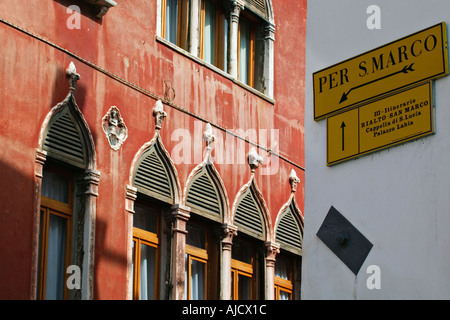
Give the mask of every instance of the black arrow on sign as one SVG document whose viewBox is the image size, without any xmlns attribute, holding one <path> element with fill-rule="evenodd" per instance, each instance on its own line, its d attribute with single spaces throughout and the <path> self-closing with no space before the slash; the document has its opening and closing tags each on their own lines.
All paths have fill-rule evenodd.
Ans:
<svg viewBox="0 0 450 320">
<path fill-rule="evenodd" d="M 408 73 L 409 71 L 413 71 L 415 70 L 411 67 L 415 64 L 413 62 L 411 65 L 403 67 L 402 69 L 393 73 L 371 81 L 352 88 L 348 91 L 343 93 L 339 103 L 346 101 L 348 96 L 351 91 L 362 87 L 373 83 L 384 79 L 395 75 L 401 73 Z"/>
<path fill-rule="evenodd" d="M 344 120 L 341 125 L 342 133 L 342 151 L 344 151 L 344 134 L 345 128 L 346 126 Z"/>
</svg>

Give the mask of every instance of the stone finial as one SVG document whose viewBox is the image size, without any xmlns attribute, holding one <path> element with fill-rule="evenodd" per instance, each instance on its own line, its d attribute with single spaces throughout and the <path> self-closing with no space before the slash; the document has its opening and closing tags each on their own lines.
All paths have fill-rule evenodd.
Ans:
<svg viewBox="0 0 450 320">
<path fill-rule="evenodd" d="M 291 185 L 291 192 L 296 192 L 296 189 L 299 182 L 300 184 L 300 179 L 298 178 L 294 169 L 292 169 L 289 176 L 289 181 Z"/>
<path fill-rule="evenodd" d="M 203 140 L 206 141 L 206 150 L 207 154 L 206 155 L 208 162 L 210 162 L 212 161 L 211 157 L 212 147 L 212 142 L 215 140 L 215 136 L 213 134 L 212 127 L 210 123 L 207 123 L 203 135 Z"/>
<path fill-rule="evenodd" d="M 254 171 L 257 167 L 258 169 L 259 164 L 263 162 L 263 158 L 257 153 L 255 148 L 251 148 L 248 154 L 248 164 L 249 164 L 252 171 Z"/>
<path fill-rule="evenodd" d="M 157 100 L 153 109 L 153 115 L 155 118 L 155 129 L 160 131 L 162 123 L 167 114 L 163 109 L 163 105 L 161 101 L 162 100 Z"/>
<path fill-rule="evenodd" d="M 67 69 L 66 68 L 66 73 L 69 78 L 69 84 L 70 90 L 75 90 L 75 87 L 77 82 L 80 78 L 80 76 L 77 72 L 75 65 L 73 62 L 70 62 L 70 63 Z"/>
<path fill-rule="evenodd" d="M 214 137 L 212 130 L 212 127 L 210 123 L 207 123 L 205 129 L 204 133 L 203 134 L 203 140 L 207 142 L 206 143 L 207 147 L 210 147 L 212 143 L 215 139 L 215 135 Z"/>
</svg>

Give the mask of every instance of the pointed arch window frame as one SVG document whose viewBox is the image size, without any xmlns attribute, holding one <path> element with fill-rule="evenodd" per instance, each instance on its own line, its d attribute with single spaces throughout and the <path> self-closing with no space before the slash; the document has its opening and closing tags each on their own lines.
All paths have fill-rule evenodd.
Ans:
<svg viewBox="0 0 450 320">
<path fill-rule="evenodd" d="M 233 206 L 232 224 L 238 227 L 238 233 L 242 231 L 244 233 L 259 240 L 266 241 L 272 241 L 273 236 L 273 232 L 271 223 L 271 219 L 264 199 L 256 183 L 254 174 L 253 172 L 252 177 L 248 183 L 241 188 L 236 197 L 235 202 Z M 254 232 L 236 222 L 236 218 L 237 210 L 243 199 L 249 192 L 251 192 L 254 200 L 257 205 L 257 209 L 259 218 L 261 222 L 262 234 L 258 234 L 257 232 Z"/>
<path fill-rule="evenodd" d="M 143 150 L 141 151 L 134 168 L 131 181 L 131 185 L 137 189 L 137 191 L 167 203 L 172 204 L 178 203 L 179 195 L 179 184 L 177 181 L 177 173 L 175 168 L 158 134 L 148 145 L 144 145 Z M 142 163 L 154 152 L 158 155 L 158 160 L 162 163 L 164 172 L 165 172 L 167 180 L 170 185 L 168 186 L 170 194 L 170 196 L 164 196 L 163 194 L 156 192 L 150 188 L 145 188 L 144 186 L 136 184 L 136 177 Z"/>
<path fill-rule="evenodd" d="M 41 125 L 35 157 L 35 184 L 36 200 L 33 215 L 33 252 L 39 252 L 40 238 L 40 227 L 41 195 L 44 166 L 49 157 L 82 170 L 75 183 L 78 190 L 77 197 L 76 215 L 81 219 L 78 224 L 77 242 L 77 248 L 74 263 L 81 268 L 81 288 L 69 296 L 75 299 L 94 299 L 94 265 L 96 210 L 96 200 L 98 196 L 98 187 L 100 179 L 100 173 L 96 168 L 96 156 L 94 140 L 88 125 L 81 111 L 76 102 L 74 94 L 76 84 L 80 77 L 76 70 L 75 66 L 72 61 L 66 70 L 66 74 L 69 79 L 69 92 L 65 99 L 50 110 Z M 44 145 L 50 127 L 67 108 L 81 140 L 84 154 L 82 163 L 78 162 L 74 163 L 70 157 L 55 154 L 51 151 L 45 150 Z M 39 254 L 34 254 L 32 258 L 31 299 L 37 299 L 37 293 L 39 262 Z"/>
<path fill-rule="evenodd" d="M 187 180 L 184 203 L 191 208 L 191 212 L 196 213 L 209 219 L 222 223 L 226 222 L 228 215 L 228 200 L 223 182 L 214 165 L 209 161 L 205 161 L 193 170 Z M 218 205 L 219 205 L 218 212 L 208 210 L 201 206 L 191 202 L 189 198 L 190 191 L 193 185 L 203 176 L 206 176 L 214 190 Z"/>
<path fill-rule="evenodd" d="M 153 113 L 155 124 L 155 132 L 153 138 L 149 141 L 143 144 L 133 158 L 130 168 L 128 180 L 126 187 L 125 210 L 129 216 L 127 225 L 128 231 L 128 240 L 127 261 L 129 261 L 127 269 L 127 282 L 126 295 L 129 300 L 133 299 L 133 289 L 132 273 L 133 237 L 133 223 L 134 205 L 139 193 L 143 194 L 155 199 L 171 205 L 171 212 L 167 212 L 166 220 L 173 222 L 172 230 L 173 234 L 172 244 L 167 244 L 170 246 L 179 242 L 178 238 L 185 238 L 185 223 L 189 218 L 189 209 L 181 205 L 181 189 L 177 170 L 169 153 L 166 149 L 162 141 L 161 134 L 161 129 L 163 121 L 167 114 L 163 109 L 163 105 L 161 101 L 157 100 L 153 109 Z M 158 198 L 151 192 L 147 193 L 142 188 L 138 188 L 135 184 L 135 175 L 146 154 L 151 151 L 155 146 L 160 153 L 160 159 L 166 167 L 169 179 L 172 183 L 172 189 L 173 199 L 166 197 Z M 170 285 L 177 288 L 171 289 L 172 298 L 178 297 L 180 282 L 178 278 L 174 277 L 171 281 Z M 177 269 L 178 265 L 176 261 L 170 266 L 172 274 L 178 275 L 181 273 L 171 269 Z M 177 260 L 176 252 L 171 250 L 173 254 L 172 259 Z"/>
<path fill-rule="evenodd" d="M 79 109 L 72 94 L 70 94 L 63 102 L 58 105 L 48 121 L 48 125 L 46 125 L 42 141 L 42 149 L 46 151 L 48 156 L 82 169 L 89 167 L 89 161 L 86 148 L 89 143 L 82 137 L 85 137 L 81 129 L 82 123 L 80 123 L 81 116 L 76 114 Z M 75 138 L 79 138 L 80 146 L 82 153 L 81 159 L 77 159 L 77 157 L 71 154 L 71 147 L 66 143 L 75 142 Z M 66 122 L 66 127 L 60 127 L 64 125 L 60 123 L 66 114 L 69 117 L 70 123 Z M 76 130 L 78 137 L 71 136 L 67 131 L 71 129 Z M 53 137 L 54 133 L 51 130 L 58 130 L 59 137 Z M 66 144 L 66 146 L 57 146 L 56 143 Z M 68 125 L 72 125 L 73 127 L 69 129 Z M 61 150 L 61 147 L 65 148 L 67 150 Z M 60 141 L 64 139 L 67 141 Z"/>
<path fill-rule="evenodd" d="M 280 246 L 280 248 L 289 252 L 297 255 L 302 256 L 303 250 L 303 229 L 304 225 L 303 220 L 303 215 L 298 207 L 294 197 L 292 196 L 289 200 L 281 209 L 276 221 L 274 230 L 274 234 L 275 240 Z M 293 245 L 282 240 L 280 242 L 279 235 L 280 227 L 281 221 L 289 214 L 296 224 L 294 229 L 297 229 L 301 244 L 300 248 L 296 247 Z"/>
<path fill-rule="evenodd" d="M 273 230 L 272 228 L 270 214 L 262 194 L 255 180 L 255 170 L 259 166 L 252 161 L 256 159 L 250 159 L 250 153 L 249 155 L 249 164 L 252 172 L 250 180 L 248 183 L 241 187 L 236 196 L 233 206 L 232 223 L 237 229 L 237 237 L 239 240 L 240 234 L 244 235 L 246 239 L 251 239 L 252 243 L 257 246 L 259 242 L 261 247 L 254 247 L 255 250 L 259 250 L 261 255 L 266 245 L 273 242 Z M 258 215 L 261 223 L 263 234 L 259 234 L 246 228 L 237 221 L 236 218 L 238 208 L 242 201 L 249 193 L 252 195 L 253 199 L 257 206 Z M 251 276 L 252 286 L 255 288 L 263 285 L 260 281 L 264 282 L 264 290 L 261 286 L 259 289 L 259 294 L 269 298 L 272 291 L 268 277 L 268 257 L 265 257 L 264 268 L 264 272 L 259 267 L 255 268 L 257 265 L 256 261 L 253 261 L 253 270 L 257 272 L 263 272 L 265 276 L 261 274 L 252 274 Z M 240 272 L 238 266 L 250 266 L 235 259 L 231 258 L 232 270 L 234 272 Z M 236 283 L 233 283 L 230 294 L 236 290 Z M 232 247 L 230 251 L 234 251 Z"/>
</svg>

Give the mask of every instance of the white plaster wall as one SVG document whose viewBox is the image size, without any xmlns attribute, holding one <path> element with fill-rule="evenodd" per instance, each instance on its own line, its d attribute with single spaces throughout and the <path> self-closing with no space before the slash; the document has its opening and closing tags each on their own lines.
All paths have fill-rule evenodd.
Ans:
<svg viewBox="0 0 450 320">
<path fill-rule="evenodd" d="M 450 1 L 446 0 L 309 0 L 308 4 L 306 56 L 306 98 L 305 104 L 306 164 L 304 250 L 302 270 L 302 299 L 450 299 L 450 76 L 434 81 L 436 134 L 371 154 L 330 167 L 326 167 L 326 119 L 319 122 L 313 121 L 313 97 L 312 76 L 314 72 L 443 21 L 450 25 Z M 332 204 L 374 244 L 357 277 L 315 236 Z M 381 30 L 369 30 L 366 26 L 367 6 L 377 4 L 381 10 Z M 366 271 L 369 265 L 379 265 L 381 273 L 381 289 L 367 289 L 366 282 L 370 275 Z"/>
</svg>

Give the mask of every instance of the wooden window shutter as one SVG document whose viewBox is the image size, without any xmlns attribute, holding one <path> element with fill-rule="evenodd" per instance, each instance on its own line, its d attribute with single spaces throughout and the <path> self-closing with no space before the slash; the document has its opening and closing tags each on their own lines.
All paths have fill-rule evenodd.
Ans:
<svg viewBox="0 0 450 320">
<path fill-rule="evenodd" d="M 47 151 L 49 157 L 51 157 L 81 168 L 87 168 L 87 154 L 83 137 L 80 127 L 68 107 L 66 107 L 62 110 L 51 119 L 44 137 L 43 149 Z"/>
<path fill-rule="evenodd" d="M 262 211 L 259 205 L 254 193 L 253 186 L 251 186 L 242 194 L 236 209 L 234 220 L 235 225 L 238 226 L 240 232 L 242 232 L 262 240 L 264 240 L 265 232 L 264 228 L 263 221 Z"/>
<path fill-rule="evenodd" d="M 281 244 L 281 248 L 297 254 L 301 253 L 302 247 L 302 230 L 300 225 L 295 217 L 293 212 L 294 208 L 292 202 L 287 209 L 282 213 L 278 224 L 275 237 L 277 242 Z"/>
<path fill-rule="evenodd" d="M 267 20 L 269 19 L 268 9 L 267 7 L 266 0 L 244 0 L 245 7 L 249 9 L 264 19 Z"/>
<path fill-rule="evenodd" d="M 196 174 L 187 192 L 186 205 L 190 206 L 193 212 L 197 210 L 202 211 L 199 213 L 206 213 L 213 217 L 220 218 L 221 221 L 223 210 L 223 203 L 217 186 L 212 176 L 211 172 L 210 165 L 206 165 L 203 169 Z"/>
<path fill-rule="evenodd" d="M 134 185 L 137 187 L 138 191 L 150 196 L 166 202 L 173 203 L 174 199 L 173 183 L 172 182 L 170 169 L 167 163 L 160 146 L 156 142 L 142 155 L 137 165 L 134 177 Z"/>
</svg>

